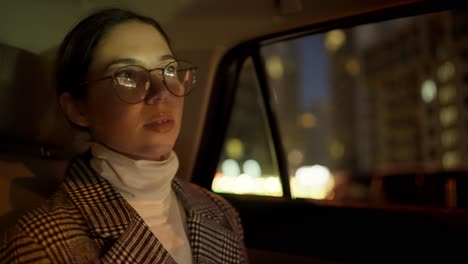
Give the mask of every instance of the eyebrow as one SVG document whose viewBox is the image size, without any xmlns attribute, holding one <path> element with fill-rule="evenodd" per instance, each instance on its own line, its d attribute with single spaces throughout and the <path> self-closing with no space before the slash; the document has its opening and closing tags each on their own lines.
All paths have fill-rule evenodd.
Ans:
<svg viewBox="0 0 468 264">
<path fill-rule="evenodd" d="M 139 65 L 144 64 L 142 61 L 134 58 L 118 58 L 113 60 L 106 65 L 105 69 L 107 69 L 113 65 L 120 64 L 125 64 L 130 65 L 134 64 Z M 159 61 L 171 60 L 175 60 L 175 59 L 172 55 L 168 54 L 166 54 L 159 57 Z"/>
</svg>

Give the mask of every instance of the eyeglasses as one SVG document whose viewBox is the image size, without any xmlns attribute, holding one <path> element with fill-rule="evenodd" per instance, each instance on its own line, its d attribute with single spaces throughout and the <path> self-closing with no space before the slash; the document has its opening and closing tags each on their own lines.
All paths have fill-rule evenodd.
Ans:
<svg viewBox="0 0 468 264">
<path fill-rule="evenodd" d="M 162 68 L 147 69 L 138 65 L 127 65 L 117 69 L 111 76 L 108 76 L 84 83 L 82 85 L 92 82 L 99 81 L 112 78 L 114 91 L 115 91 L 118 98 L 127 103 L 134 104 L 144 101 L 150 91 L 150 87 L 164 85 L 170 93 L 177 97 L 181 97 L 185 96 L 191 92 L 196 82 L 196 68 L 191 62 L 180 60 L 169 62 L 169 63 Z M 155 71 L 160 71 L 159 75 L 154 75 L 153 79 L 150 74 Z"/>
</svg>

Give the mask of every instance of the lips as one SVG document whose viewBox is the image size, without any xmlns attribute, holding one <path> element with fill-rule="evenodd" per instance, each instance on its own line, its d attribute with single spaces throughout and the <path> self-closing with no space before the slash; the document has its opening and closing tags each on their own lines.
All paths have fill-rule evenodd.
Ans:
<svg viewBox="0 0 468 264">
<path fill-rule="evenodd" d="M 175 124 L 174 120 L 172 116 L 172 115 L 164 113 L 165 114 L 160 114 L 151 118 L 149 122 L 144 125 L 145 128 L 159 133 L 166 133 L 170 131 L 174 128 Z"/>
</svg>

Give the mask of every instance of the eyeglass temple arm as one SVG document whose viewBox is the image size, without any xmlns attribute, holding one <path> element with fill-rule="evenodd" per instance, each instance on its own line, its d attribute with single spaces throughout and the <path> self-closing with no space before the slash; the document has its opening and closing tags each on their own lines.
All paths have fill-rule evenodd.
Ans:
<svg viewBox="0 0 468 264">
<path fill-rule="evenodd" d="M 90 83 L 99 81 L 112 78 L 114 77 L 111 75 L 109 76 L 107 76 L 96 79 L 89 81 L 87 81 L 80 83 L 80 86 L 85 85 Z"/>
</svg>

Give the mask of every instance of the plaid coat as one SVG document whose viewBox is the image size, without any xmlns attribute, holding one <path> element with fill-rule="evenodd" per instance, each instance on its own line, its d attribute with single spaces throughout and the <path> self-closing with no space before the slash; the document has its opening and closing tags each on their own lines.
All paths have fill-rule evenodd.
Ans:
<svg viewBox="0 0 468 264">
<path fill-rule="evenodd" d="M 138 214 L 105 179 L 98 176 L 89 163 L 90 155 L 80 155 L 72 161 L 66 173 L 61 189 L 48 200 L 45 205 L 29 212 L 20 219 L 14 229 L 8 232 L 1 246 L 0 263 L 171 263 L 175 262 Z M 181 200 L 187 215 L 187 233 L 195 263 L 248 263 L 243 240 L 243 230 L 237 212 L 222 198 L 202 188 L 175 178 L 172 185 L 177 197 Z"/>
</svg>

